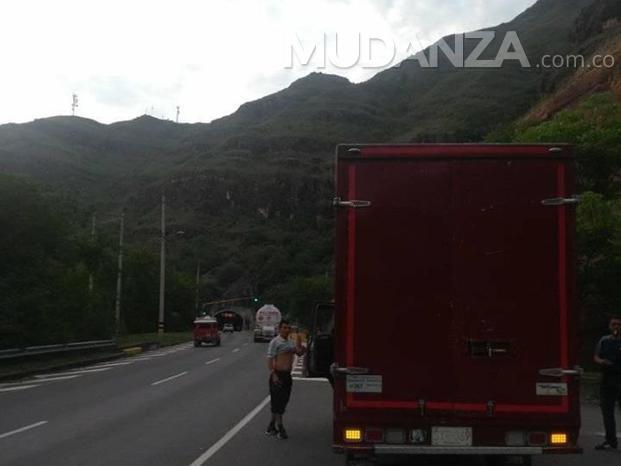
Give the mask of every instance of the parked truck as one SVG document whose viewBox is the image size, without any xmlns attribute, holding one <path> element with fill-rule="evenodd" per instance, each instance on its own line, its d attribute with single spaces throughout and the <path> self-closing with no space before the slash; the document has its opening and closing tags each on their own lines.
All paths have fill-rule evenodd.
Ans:
<svg viewBox="0 0 621 466">
<path fill-rule="evenodd" d="M 281 314 L 278 308 L 271 304 L 266 304 L 258 310 L 255 317 L 254 340 L 255 342 L 264 341 L 269 341 L 276 336 L 281 318 Z"/>
<path fill-rule="evenodd" d="M 575 197 L 574 159 L 570 145 L 342 145 L 337 148 L 336 175 L 336 251 L 334 359 L 333 447 L 349 458 L 392 455 L 483 455 L 494 461 L 512 455 L 528 465 L 533 454 L 579 453 L 579 368 L 577 364 L 574 251 Z M 325 361 L 325 355 L 308 355 L 311 360 Z"/>
</svg>

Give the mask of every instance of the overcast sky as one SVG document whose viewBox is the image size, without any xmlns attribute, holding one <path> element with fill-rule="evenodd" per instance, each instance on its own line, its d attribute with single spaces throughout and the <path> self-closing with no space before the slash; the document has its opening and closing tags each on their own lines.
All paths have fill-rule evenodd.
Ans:
<svg viewBox="0 0 621 466">
<path fill-rule="evenodd" d="M 2 77 L 0 83 L 0 123 L 29 121 L 36 118 L 71 113 L 72 93 L 79 94 L 78 115 L 107 123 L 135 118 L 146 112 L 160 118 L 175 119 L 177 104 L 181 107 L 180 122 L 210 121 L 233 112 L 243 103 L 277 91 L 313 71 L 322 71 L 342 75 L 355 82 L 366 80 L 379 71 L 378 67 L 396 64 L 410 54 L 449 34 L 474 30 L 508 21 L 533 4 L 535 0 L 282 0 L 78 0 L 3 0 L 0 4 L 0 43 L 2 47 Z M 307 66 L 301 65 L 315 45 L 317 50 Z M 321 69 L 324 38 L 326 43 L 326 69 Z M 338 36 L 339 55 L 334 54 Z"/>
</svg>

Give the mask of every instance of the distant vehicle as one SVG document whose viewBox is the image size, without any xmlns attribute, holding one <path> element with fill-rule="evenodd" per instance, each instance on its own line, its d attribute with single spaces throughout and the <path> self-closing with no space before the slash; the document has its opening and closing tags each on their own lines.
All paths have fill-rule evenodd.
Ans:
<svg viewBox="0 0 621 466">
<path fill-rule="evenodd" d="M 229 323 L 225 323 L 223 326 L 223 332 L 229 333 L 233 333 L 235 330 L 233 324 Z"/>
<path fill-rule="evenodd" d="M 360 456 L 423 455 L 457 455 L 515 456 L 530 465 L 532 455 L 579 453 L 578 438 L 581 425 L 579 383 L 575 270 L 575 169 L 571 146 L 562 145 L 423 144 L 419 145 L 344 145 L 337 148 L 336 183 L 336 266 L 334 348 L 322 322 L 331 323 L 327 306 L 317 318 L 308 357 L 310 375 L 323 375 L 332 350 L 335 358 L 330 370 L 334 378 L 333 447 L 355 461 Z"/>
<path fill-rule="evenodd" d="M 219 347 L 221 343 L 219 328 L 217 320 L 209 316 L 197 318 L 194 322 L 193 330 L 194 346 L 199 347 L 202 343 L 211 344 Z"/>
<path fill-rule="evenodd" d="M 254 340 L 255 342 L 264 341 L 269 341 L 277 335 L 280 322 L 282 317 L 280 311 L 273 304 L 266 304 L 257 311 L 255 318 Z"/>
</svg>

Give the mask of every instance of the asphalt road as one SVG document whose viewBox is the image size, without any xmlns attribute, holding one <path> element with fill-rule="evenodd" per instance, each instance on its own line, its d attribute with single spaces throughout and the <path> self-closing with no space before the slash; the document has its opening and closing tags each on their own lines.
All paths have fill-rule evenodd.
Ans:
<svg viewBox="0 0 621 466">
<path fill-rule="evenodd" d="M 295 380 L 292 400 L 286 418 L 290 439 L 286 441 L 265 437 L 263 433 L 269 417 L 266 396 L 265 344 L 254 344 L 249 333 L 224 334 L 221 347 L 193 348 L 190 343 L 146 353 L 139 356 L 55 374 L 46 374 L 15 384 L 0 384 L 0 466 L 62 465 L 195 466 L 288 465 L 303 466 L 344 465 L 344 459 L 331 451 L 331 393 L 329 383 L 312 380 Z M 583 436 L 581 441 L 586 453 L 581 456 L 543 457 L 534 459 L 535 466 L 609 466 L 621 464 L 621 453 L 595 452 L 592 448 L 599 439 L 601 428 L 597 407 L 585 406 L 583 410 Z M 482 465 L 481 459 L 417 458 L 390 464 L 435 465 Z"/>
</svg>

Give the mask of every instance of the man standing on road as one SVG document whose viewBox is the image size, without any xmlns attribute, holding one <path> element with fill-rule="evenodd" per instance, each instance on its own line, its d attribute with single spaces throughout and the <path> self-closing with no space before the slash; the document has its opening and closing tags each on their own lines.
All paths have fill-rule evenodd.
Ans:
<svg viewBox="0 0 621 466">
<path fill-rule="evenodd" d="M 283 424 L 283 415 L 290 397 L 292 386 L 292 371 L 294 355 L 302 356 L 306 350 L 302 345 L 301 334 L 297 333 L 296 343 L 289 341 L 289 336 L 291 329 L 290 325 L 287 321 L 282 320 L 279 325 L 279 334 L 269 343 L 267 355 L 268 361 L 268 368 L 270 372 L 269 385 L 272 417 L 266 431 L 266 435 L 275 435 L 280 439 L 287 439 L 288 437 Z"/>
<path fill-rule="evenodd" d="M 602 450 L 617 449 L 618 443 L 616 434 L 615 407 L 617 402 L 621 407 L 621 316 L 613 316 L 610 321 L 609 327 L 612 334 L 603 337 L 599 342 L 596 348 L 594 358 L 595 362 L 602 367 L 602 377 L 600 393 L 600 400 L 606 436 L 606 440 L 601 444 L 594 447 L 598 450 Z"/>
</svg>

